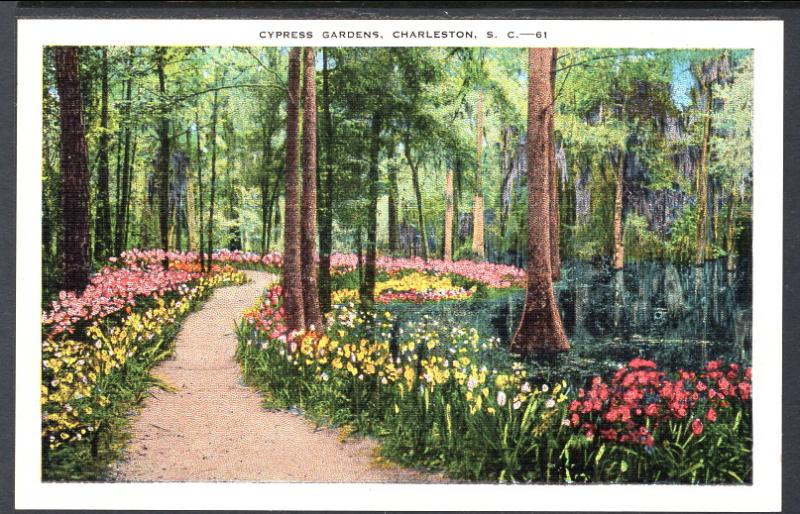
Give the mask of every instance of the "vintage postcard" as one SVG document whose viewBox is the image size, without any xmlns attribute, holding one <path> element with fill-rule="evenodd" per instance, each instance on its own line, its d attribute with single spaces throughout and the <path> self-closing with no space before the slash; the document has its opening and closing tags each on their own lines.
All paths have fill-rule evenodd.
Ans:
<svg viewBox="0 0 800 514">
<path fill-rule="evenodd" d="M 782 132 L 783 25 L 781 21 L 20 20 L 19 38 L 16 500 L 19 508 L 562 510 L 775 510 L 780 508 Z"/>
</svg>

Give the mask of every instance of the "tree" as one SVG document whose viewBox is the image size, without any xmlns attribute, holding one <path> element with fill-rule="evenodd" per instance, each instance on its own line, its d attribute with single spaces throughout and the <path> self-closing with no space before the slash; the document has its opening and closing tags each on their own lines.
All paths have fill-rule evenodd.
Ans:
<svg viewBox="0 0 800 514">
<path fill-rule="evenodd" d="M 79 49 L 75 47 L 57 47 L 55 51 L 56 71 L 60 110 L 60 164 L 62 176 L 62 186 L 61 190 L 64 264 L 63 289 L 70 291 L 80 291 L 88 284 L 90 271 L 89 246 L 89 201 L 87 152 L 79 71 Z"/>
<path fill-rule="evenodd" d="M 564 332 L 557 301 L 553 291 L 550 255 L 550 189 L 549 185 L 550 173 L 547 148 L 553 145 L 553 135 L 548 121 L 549 111 L 553 110 L 554 48 L 531 48 L 529 52 L 528 127 L 527 139 L 528 221 L 528 241 L 527 286 L 522 318 L 511 344 L 511 351 L 525 354 L 538 352 L 551 353 L 566 351 L 571 348 Z"/>
<path fill-rule="evenodd" d="M 482 179 L 481 164 L 483 153 L 484 127 L 484 96 L 483 91 L 479 91 L 476 110 L 476 151 L 475 192 L 473 198 L 473 230 L 472 249 L 473 253 L 477 259 L 483 260 L 485 256 L 484 233 L 484 199 L 482 189 Z"/>
<path fill-rule="evenodd" d="M 559 211 L 559 175 L 556 164 L 555 153 L 555 142 L 553 139 L 550 145 L 548 145 L 547 150 L 549 174 L 550 218 L 550 255 L 552 274 L 552 278 L 555 282 L 561 278 L 561 264 L 559 244 L 560 240 Z M 552 56 L 551 96 L 553 99 L 553 108 L 548 110 L 547 115 L 547 129 L 549 134 L 554 135 L 555 99 L 555 78 L 557 58 L 557 49 L 554 49 Z"/>
<path fill-rule="evenodd" d="M 289 52 L 286 144 L 284 238 L 284 273 L 283 282 L 284 306 L 288 330 L 302 330 L 305 326 L 301 260 L 300 211 L 298 189 L 297 165 L 298 123 L 298 106 L 300 98 L 300 47 L 293 47 Z"/>
<path fill-rule="evenodd" d="M 131 143 L 132 129 L 130 125 L 130 119 L 132 95 L 132 84 L 133 80 L 131 75 L 125 82 L 125 100 L 121 114 L 123 126 L 123 158 L 121 183 L 118 182 L 118 196 L 119 200 L 116 210 L 116 218 L 114 238 L 114 251 L 117 256 L 126 248 L 126 243 L 129 219 L 129 210 L 131 187 L 132 183 L 131 178 Z M 129 50 L 127 65 L 129 69 L 133 66 L 134 50 L 132 46 Z"/>
<path fill-rule="evenodd" d="M 423 203 L 418 168 L 419 160 L 415 162 L 412 157 L 411 144 L 411 127 L 409 126 L 406 131 L 404 142 L 404 150 L 406 159 L 411 171 L 412 179 L 412 183 L 416 200 L 417 212 L 418 229 L 420 233 L 421 243 L 420 248 L 422 260 L 428 260 L 427 241 L 427 237 L 423 212 Z"/>
<path fill-rule="evenodd" d="M 209 209 L 207 230 L 206 243 L 207 246 L 206 251 L 206 270 L 210 271 L 212 265 L 214 220 L 215 207 L 216 185 L 217 135 L 218 112 L 219 106 L 218 91 L 214 91 L 212 109 L 211 134 L 210 133 L 211 147 L 211 172 L 209 188 L 210 188 Z"/>
<path fill-rule="evenodd" d="M 199 250 L 198 254 L 200 261 L 201 269 L 206 270 L 206 262 L 204 258 L 205 247 L 204 228 L 204 202 L 203 181 L 202 177 L 203 173 L 203 165 L 200 133 L 199 112 L 195 109 L 196 160 L 198 196 L 199 232 Z"/>
<path fill-rule="evenodd" d="M 306 326 L 321 330 L 323 322 L 320 310 L 317 280 L 316 247 L 317 227 L 316 223 L 317 197 L 316 185 L 317 167 L 316 155 L 317 151 L 316 93 L 315 50 L 307 46 L 304 50 L 303 122 L 302 177 L 302 201 L 300 214 L 302 221 L 301 244 L 301 267 L 304 314 Z"/>
<path fill-rule="evenodd" d="M 376 275 L 377 241 L 377 212 L 379 173 L 380 139 L 382 124 L 382 119 L 380 109 L 376 109 L 372 116 L 371 127 L 371 140 L 368 182 L 368 197 L 369 205 L 367 215 L 367 244 L 364 270 L 364 280 L 360 292 L 360 298 L 363 308 L 367 309 L 371 308 L 374 302 Z"/>
<path fill-rule="evenodd" d="M 97 205 L 95 222 L 95 240 L 94 255 L 96 260 L 103 261 L 109 256 L 112 249 L 111 234 L 111 217 L 109 183 L 109 158 L 108 153 L 109 139 L 109 116 L 108 99 L 109 93 L 108 70 L 108 47 L 102 47 L 101 52 L 102 57 L 101 68 L 101 99 L 100 134 L 98 148 Z"/>
<path fill-rule="evenodd" d="M 323 138 L 325 179 L 322 198 L 322 209 L 320 209 L 319 242 L 319 299 L 321 312 L 328 313 L 331 309 L 331 290 L 330 257 L 332 249 L 333 233 L 333 153 L 334 149 L 329 78 L 328 58 L 327 49 L 322 48 L 322 75 L 324 139 Z"/>
<path fill-rule="evenodd" d="M 453 233 L 454 203 L 453 198 L 454 174 L 452 168 L 448 167 L 446 175 L 445 186 L 445 206 L 444 229 L 443 256 L 443 260 L 448 261 L 452 261 L 453 255 Z"/>
<path fill-rule="evenodd" d="M 170 161 L 169 110 L 166 101 L 162 100 L 159 111 L 159 138 L 160 144 L 157 162 L 158 174 L 159 222 L 161 241 L 161 246 L 165 252 L 169 249 L 169 215 L 170 211 L 169 198 L 169 169 Z M 165 72 L 165 57 L 166 49 L 158 46 L 155 51 L 156 64 L 159 86 L 159 92 L 163 99 L 166 95 Z M 168 268 L 168 260 L 165 253 L 163 265 Z"/>
</svg>

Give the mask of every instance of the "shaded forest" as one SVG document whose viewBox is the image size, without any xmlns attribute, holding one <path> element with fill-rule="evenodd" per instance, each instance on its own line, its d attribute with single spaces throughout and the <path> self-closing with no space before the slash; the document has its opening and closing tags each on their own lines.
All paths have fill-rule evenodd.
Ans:
<svg viewBox="0 0 800 514">
<path fill-rule="evenodd" d="M 43 260 L 45 295 L 81 286 L 64 269 L 69 249 L 89 245 L 90 270 L 130 248 L 235 249 L 265 253 L 283 249 L 285 238 L 317 232 L 323 311 L 329 306 L 330 279 L 325 264 L 333 251 L 427 258 L 485 260 L 525 267 L 527 259 L 527 61 L 524 49 L 446 48 L 323 48 L 297 58 L 312 63 L 310 75 L 293 77 L 289 49 L 273 48 L 82 47 L 65 56 L 50 47 L 45 53 L 43 159 Z M 722 257 L 729 270 L 750 258 L 752 57 L 745 51 L 561 49 L 554 58 L 552 137 L 547 157 L 552 163 L 553 259 L 593 260 L 620 270 L 628 261 L 661 260 L 697 264 Z M 83 193 L 60 163 L 60 131 L 76 133 L 59 118 L 60 103 L 81 104 L 86 150 L 87 188 Z M 295 199 L 299 210 L 286 209 L 291 155 L 296 157 L 298 180 L 313 158 L 316 190 Z M 297 112 L 297 137 L 315 139 L 312 147 L 287 136 L 287 113 Z M 65 225 L 85 223 L 85 242 L 65 239 Z M 292 101 L 291 84 L 313 81 L 313 99 L 305 91 Z M 294 225 L 305 219 L 298 207 L 316 209 L 316 226 Z M 69 77 L 59 72 L 58 59 L 72 60 L 78 72 Z M 89 204 L 88 221 L 74 220 L 75 202 Z M 314 101 L 314 128 L 304 104 Z M 74 99 L 60 91 L 81 91 Z"/>
</svg>

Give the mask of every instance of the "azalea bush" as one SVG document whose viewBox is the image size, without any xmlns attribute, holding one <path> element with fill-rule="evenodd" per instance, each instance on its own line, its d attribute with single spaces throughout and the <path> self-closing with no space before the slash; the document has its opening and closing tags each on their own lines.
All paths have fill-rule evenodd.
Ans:
<svg viewBox="0 0 800 514">
<path fill-rule="evenodd" d="M 170 344 L 179 327 L 179 321 L 217 286 L 243 283 L 246 279 L 242 273 L 230 268 L 215 266 L 210 274 L 202 274 L 187 263 L 176 263 L 167 270 L 155 265 L 103 269 L 93 277 L 89 286 L 80 294 L 62 293 L 43 316 L 41 407 L 42 415 L 43 474 L 45 479 L 79 478 L 86 479 L 96 478 L 120 449 L 124 426 L 131 410 L 154 381 L 148 373 L 151 367 L 171 353 Z"/>
<path fill-rule="evenodd" d="M 500 347 L 498 339 L 482 339 L 473 327 L 444 326 L 430 317 L 398 324 L 387 311 L 362 312 L 352 302 L 338 304 L 327 317 L 324 331 L 286 333 L 280 285 L 273 285 L 254 308 L 246 312 L 238 330 L 240 344 L 237 353 L 246 380 L 262 389 L 269 404 L 280 407 L 298 407 L 320 422 L 348 427 L 381 438 L 382 455 L 396 462 L 443 471 L 453 477 L 475 480 L 568 482 L 572 481 L 730 483 L 751 481 L 750 370 L 712 361 L 703 372 L 662 372 L 654 362 L 636 359 L 616 372 L 608 382 L 597 376 L 589 384 L 545 383 L 528 373 L 528 366 Z"/>
</svg>

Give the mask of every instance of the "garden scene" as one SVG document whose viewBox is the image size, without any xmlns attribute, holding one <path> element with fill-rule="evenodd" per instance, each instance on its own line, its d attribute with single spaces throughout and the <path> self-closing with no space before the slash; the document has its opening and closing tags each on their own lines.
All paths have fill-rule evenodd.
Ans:
<svg viewBox="0 0 800 514">
<path fill-rule="evenodd" d="M 752 53 L 739 50 L 393 48 L 49 47 L 44 53 L 42 180 L 42 479 L 48 481 L 231 481 L 563 484 L 612 483 L 752 484 L 752 251 Z"/>
</svg>

